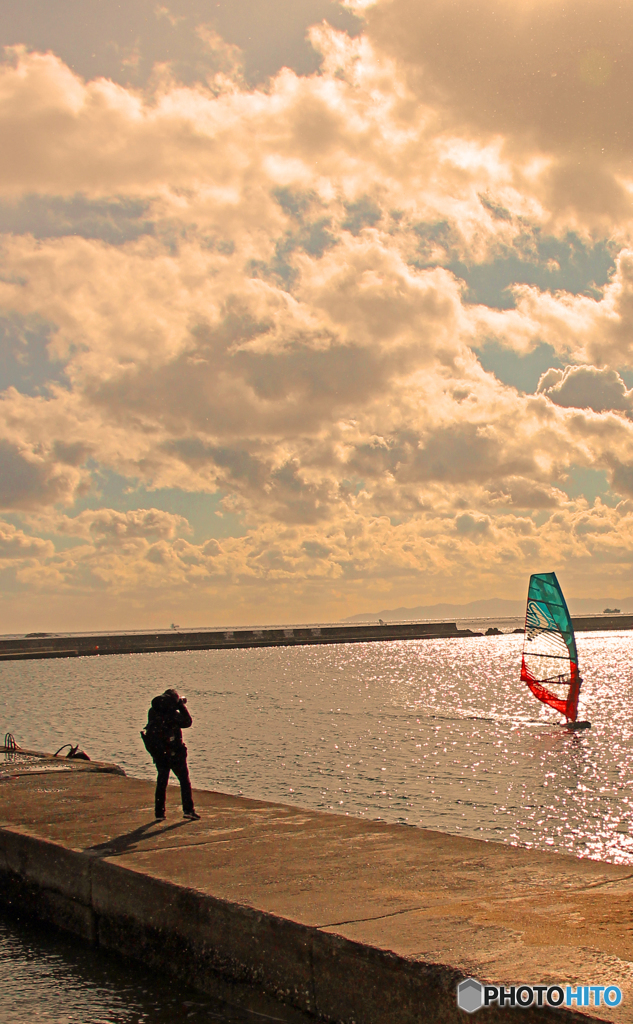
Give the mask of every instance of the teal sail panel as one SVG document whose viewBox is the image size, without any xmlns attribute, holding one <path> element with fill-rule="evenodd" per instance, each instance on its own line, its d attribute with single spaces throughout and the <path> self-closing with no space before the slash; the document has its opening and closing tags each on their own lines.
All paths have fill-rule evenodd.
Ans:
<svg viewBox="0 0 633 1024">
<path fill-rule="evenodd" d="M 576 644 L 572 622 L 561 588 L 554 573 L 533 574 L 529 581 L 521 678 L 539 700 L 565 715 L 569 721 L 576 721 L 580 682 Z"/>
</svg>

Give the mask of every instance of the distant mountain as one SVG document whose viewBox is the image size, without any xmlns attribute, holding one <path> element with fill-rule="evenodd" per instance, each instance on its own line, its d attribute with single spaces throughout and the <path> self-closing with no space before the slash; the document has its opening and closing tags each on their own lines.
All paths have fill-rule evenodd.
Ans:
<svg viewBox="0 0 633 1024">
<path fill-rule="evenodd" d="M 404 607 L 354 615 L 341 620 L 345 622 L 376 622 L 379 618 L 386 622 L 393 621 L 434 619 L 466 619 L 508 617 L 522 617 L 525 612 L 525 600 L 511 600 L 491 598 L 474 601 L 464 604 L 440 603 L 410 608 Z M 572 598 L 568 601 L 571 615 L 580 615 L 601 614 L 606 609 L 618 609 L 622 612 L 633 613 L 633 597 L 625 598 Z"/>
</svg>

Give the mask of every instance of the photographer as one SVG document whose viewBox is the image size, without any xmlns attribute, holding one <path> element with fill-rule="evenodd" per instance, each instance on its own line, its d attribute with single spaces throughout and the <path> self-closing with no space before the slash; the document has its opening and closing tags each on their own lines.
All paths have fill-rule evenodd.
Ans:
<svg viewBox="0 0 633 1024">
<path fill-rule="evenodd" d="M 148 713 L 148 722 L 141 734 L 146 748 L 151 755 L 158 771 L 155 799 L 155 816 L 157 820 L 165 820 L 166 794 L 170 771 L 174 772 L 180 783 L 184 819 L 195 820 L 201 818 L 194 808 L 192 792 L 187 763 L 187 748 L 182 739 L 182 729 L 192 726 L 192 718 L 186 706 L 186 698 L 180 696 L 176 690 L 168 689 L 162 694 L 154 698 Z"/>
</svg>

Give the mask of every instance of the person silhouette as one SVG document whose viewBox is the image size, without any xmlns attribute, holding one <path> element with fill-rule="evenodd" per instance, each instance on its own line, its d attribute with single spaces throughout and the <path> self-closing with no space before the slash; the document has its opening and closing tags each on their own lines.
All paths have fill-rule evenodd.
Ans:
<svg viewBox="0 0 633 1024">
<path fill-rule="evenodd" d="M 166 795 L 169 776 L 172 771 L 180 783 L 183 817 L 189 820 L 197 820 L 201 817 L 195 811 L 187 761 L 187 748 L 182 739 L 182 729 L 192 727 L 192 718 L 186 706 L 186 697 L 181 697 L 175 689 L 168 689 L 152 700 L 148 715 L 148 722 L 142 734 L 143 740 L 154 761 L 158 773 L 155 795 L 155 816 L 157 820 L 164 820 L 166 816 Z"/>
</svg>

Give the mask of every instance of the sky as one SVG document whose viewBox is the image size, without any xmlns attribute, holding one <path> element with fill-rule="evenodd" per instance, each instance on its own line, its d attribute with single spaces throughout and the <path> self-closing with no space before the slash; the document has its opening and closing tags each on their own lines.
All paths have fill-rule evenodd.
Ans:
<svg viewBox="0 0 633 1024">
<path fill-rule="evenodd" d="M 531 572 L 556 571 L 569 598 L 625 597 L 633 592 L 633 7 L 615 0 L 151 0 L 0 0 L 0 632 L 252 624 L 331 621 L 379 608 L 524 597 Z"/>
</svg>

